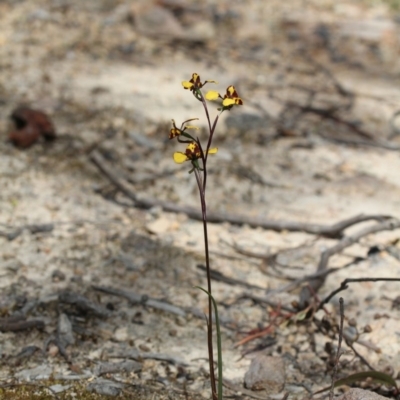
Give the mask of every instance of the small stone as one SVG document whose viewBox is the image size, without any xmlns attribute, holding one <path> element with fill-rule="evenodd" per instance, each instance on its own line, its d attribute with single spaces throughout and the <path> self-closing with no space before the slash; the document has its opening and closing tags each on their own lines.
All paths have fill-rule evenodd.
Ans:
<svg viewBox="0 0 400 400">
<path fill-rule="evenodd" d="M 63 392 L 67 390 L 72 386 L 70 385 L 66 385 L 56 384 L 49 387 L 49 388 L 52 392 L 56 394 L 59 393 Z"/>
<path fill-rule="evenodd" d="M 56 345 L 52 344 L 48 347 L 48 353 L 50 357 L 56 357 L 58 355 L 59 351 L 58 347 Z"/>
<path fill-rule="evenodd" d="M 128 328 L 126 327 L 123 327 L 116 329 L 113 336 L 114 340 L 115 340 L 119 342 L 124 342 L 128 340 L 129 339 Z"/>
<path fill-rule="evenodd" d="M 149 232 L 154 234 L 158 234 L 159 235 L 167 232 L 173 229 L 175 229 L 179 228 L 179 224 L 172 224 L 172 222 L 167 218 L 162 216 L 156 220 L 149 223 L 148 223 L 146 227 Z"/>
<path fill-rule="evenodd" d="M 138 6 L 133 9 L 135 24 L 135 26 L 141 34 L 152 37 L 162 37 L 165 39 L 183 39 L 185 36 L 184 30 L 178 19 L 177 19 L 171 11 L 159 6 L 146 6 L 142 7 Z"/>
<path fill-rule="evenodd" d="M 16 373 L 15 377 L 20 380 L 30 381 L 37 380 L 48 380 L 52 372 L 52 368 L 50 366 L 46 365 L 40 365 L 40 366 L 30 369 L 26 369 Z"/>
<path fill-rule="evenodd" d="M 146 345 L 145 344 L 141 344 L 137 347 L 141 348 L 139 349 L 145 352 L 150 352 L 150 348 Z"/>
<path fill-rule="evenodd" d="M 245 387 L 254 391 L 265 391 L 266 394 L 275 394 L 279 393 L 284 389 L 285 381 L 285 367 L 283 359 L 279 357 L 274 357 L 263 354 L 258 354 L 252 361 L 248 371 L 246 372 L 244 380 L 245 382 Z"/>
<path fill-rule="evenodd" d="M 118 396 L 121 392 L 121 390 L 126 386 L 122 383 L 116 382 L 110 380 L 99 378 L 95 380 L 97 381 L 92 382 L 87 386 L 86 390 L 90 392 L 95 392 L 100 395 L 109 396 Z"/>
<path fill-rule="evenodd" d="M 52 273 L 51 277 L 53 282 L 65 281 L 64 280 L 66 279 L 66 275 L 61 271 L 57 270 L 54 270 Z"/>
<path fill-rule="evenodd" d="M 338 397 L 336 397 L 336 400 L 386 400 L 387 398 L 377 394 L 374 392 L 357 388 L 352 388 L 342 395 Z"/>
<path fill-rule="evenodd" d="M 213 24 L 209 21 L 203 20 L 196 23 L 189 28 L 186 33 L 186 37 L 189 41 L 198 42 L 206 42 L 213 39 L 216 35 L 216 31 Z"/>
<path fill-rule="evenodd" d="M 310 345 L 310 343 L 308 342 L 304 342 L 300 345 L 299 350 L 300 352 L 304 352 L 309 349 Z"/>
<path fill-rule="evenodd" d="M 23 268 L 23 263 L 20 261 L 16 259 L 12 259 L 5 261 L 2 266 L 3 269 L 8 270 L 15 273 L 19 271 L 22 266 Z"/>
<path fill-rule="evenodd" d="M 113 336 L 113 332 L 111 330 L 104 328 L 99 328 L 97 332 L 99 336 L 100 337 L 105 340 L 110 340 Z"/>
<path fill-rule="evenodd" d="M 175 321 L 176 325 L 177 325 L 181 327 L 185 326 L 187 325 L 187 321 L 186 318 L 185 318 L 181 316 L 177 316 L 175 319 Z"/>
<path fill-rule="evenodd" d="M 119 128 L 123 128 L 126 124 L 126 120 L 124 118 L 120 117 L 117 117 L 113 119 L 112 123 L 113 127 L 118 129 Z"/>
<path fill-rule="evenodd" d="M 75 339 L 73 331 L 71 322 L 66 314 L 62 313 L 59 318 L 58 323 L 57 334 L 60 341 L 63 347 L 67 347 L 67 346 L 75 344 Z"/>
<path fill-rule="evenodd" d="M 126 360 L 119 363 L 104 362 L 100 362 L 94 369 L 94 374 L 98 376 L 106 374 L 109 374 L 123 372 L 127 373 L 136 372 L 140 371 L 142 368 L 142 364 L 136 361 L 130 360 Z"/>
</svg>

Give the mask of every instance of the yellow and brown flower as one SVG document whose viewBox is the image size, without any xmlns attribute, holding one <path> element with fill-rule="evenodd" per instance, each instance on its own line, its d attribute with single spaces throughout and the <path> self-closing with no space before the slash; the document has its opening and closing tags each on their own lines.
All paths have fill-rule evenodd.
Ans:
<svg viewBox="0 0 400 400">
<path fill-rule="evenodd" d="M 224 94 L 224 99 L 222 103 L 224 107 L 227 107 L 235 105 L 243 105 L 243 101 L 238 95 L 234 86 L 232 85 L 231 85 L 227 88 L 225 96 Z"/>
<path fill-rule="evenodd" d="M 207 92 L 205 98 L 212 101 L 217 99 L 220 98 L 224 101 L 222 101 L 222 105 L 225 109 L 229 109 L 231 108 L 235 105 L 243 105 L 243 101 L 239 96 L 234 86 L 232 85 L 231 85 L 227 87 L 226 93 L 223 98 L 217 91 L 211 91 Z"/>
<path fill-rule="evenodd" d="M 184 133 L 186 129 L 194 129 L 198 130 L 199 128 L 195 126 L 191 125 L 185 125 L 189 122 L 196 120 L 198 120 L 198 118 L 194 118 L 187 120 L 182 123 L 180 128 L 177 127 L 175 123 L 175 120 L 172 120 L 172 124 L 173 126 L 170 130 L 169 139 L 172 139 L 177 137 Z"/>
<path fill-rule="evenodd" d="M 195 161 L 201 158 L 201 151 L 199 146 L 196 142 L 192 142 L 188 144 L 188 145 L 185 152 L 175 152 L 173 156 L 175 163 L 181 164 L 182 163 L 186 161 Z M 209 149 L 208 154 L 213 154 L 217 153 L 218 149 L 216 148 L 213 148 Z"/>
<path fill-rule="evenodd" d="M 183 81 L 182 83 L 182 87 L 183 85 L 184 89 L 188 89 L 193 92 L 195 92 L 200 89 L 207 83 L 217 83 L 216 81 L 212 80 L 208 80 L 204 81 L 204 83 L 201 82 L 200 77 L 197 73 L 192 73 L 192 78 L 188 81 Z"/>
</svg>

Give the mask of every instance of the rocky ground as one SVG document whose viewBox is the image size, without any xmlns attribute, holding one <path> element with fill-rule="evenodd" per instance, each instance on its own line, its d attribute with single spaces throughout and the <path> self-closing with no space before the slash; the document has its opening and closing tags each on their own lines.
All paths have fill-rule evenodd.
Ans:
<svg viewBox="0 0 400 400">
<path fill-rule="evenodd" d="M 396 1 L 256 1 L 91 1 L 38 0 L 0 2 L 0 188 L 0 399 L 84 398 L 185 399 L 210 399 L 205 320 L 207 297 L 193 286 L 205 284 L 202 225 L 195 213 L 200 208 L 195 180 L 184 165 L 175 165 L 171 155 L 182 147 L 167 140 L 171 123 L 197 117 L 205 137 L 206 119 L 200 104 L 180 84 L 196 71 L 204 79 L 216 79 L 221 92 L 234 83 L 245 104 L 221 115 L 215 139 L 219 152 L 209 161 L 208 206 L 214 221 L 209 225 L 213 286 L 222 321 L 225 397 L 247 399 L 325 397 L 328 392 L 315 393 L 331 385 L 333 366 L 338 365 L 337 379 L 372 368 L 396 376 L 400 370 L 398 281 L 355 282 L 318 310 L 318 304 L 347 278 L 400 278 L 399 210 L 400 202 L 400 168 L 398 126 L 400 33 Z M 46 112 L 54 122 L 58 138 L 53 142 L 39 141 L 27 149 L 17 148 L 6 139 L 13 128 L 7 117 L 21 103 Z M 305 306 L 299 293 L 312 282 L 307 277 L 319 268 L 332 270 Z M 340 295 L 345 308 L 343 355 L 335 362 L 338 334 Z M 360 214 L 375 217 L 355 222 L 328 235 L 325 228 Z M 264 382 L 258 389 L 249 365 L 263 362 Z M 394 390 L 366 381 L 357 384 L 390 397 Z"/>
</svg>

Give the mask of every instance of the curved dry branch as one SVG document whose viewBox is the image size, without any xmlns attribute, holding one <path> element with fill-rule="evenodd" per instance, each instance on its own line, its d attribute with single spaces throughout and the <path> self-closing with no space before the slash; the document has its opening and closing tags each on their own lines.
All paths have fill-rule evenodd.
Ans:
<svg viewBox="0 0 400 400">
<path fill-rule="evenodd" d="M 316 272 L 321 273 L 327 270 L 329 260 L 333 255 L 338 254 L 348 247 L 358 242 L 363 238 L 371 234 L 383 231 L 392 230 L 400 228 L 400 220 L 392 218 L 392 219 L 369 226 L 364 228 L 352 235 L 345 237 L 333 246 L 322 252 L 318 267 Z M 309 280 L 307 286 L 303 287 L 300 294 L 299 305 L 301 309 L 306 308 L 310 301 L 312 296 L 316 294 L 325 281 L 327 274 L 324 274 L 313 279 Z"/>
<path fill-rule="evenodd" d="M 307 223 L 292 221 L 272 220 L 264 219 L 242 215 L 210 211 L 207 215 L 208 222 L 215 223 L 220 223 L 227 222 L 236 225 L 242 225 L 246 224 L 253 228 L 260 227 L 267 230 L 282 231 L 284 230 L 294 232 L 299 231 L 331 238 L 341 238 L 345 230 L 351 226 L 363 222 L 373 220 L 380 221 L 390 219 L 392 216 L 384 215 L 368 215 L 360 214 L 331 225 Z M 138 198 L 131 188 L 120 178 L 117 175 L 97 151 L 93 151 L 89 156 L 91 160 L 96 166 L 108 179 L 114 186 L 132 201 L 134 206 L 139 208 L 148 209 L 155 207 L 161 207 L 165 212 L 183 213 L 195 220 L 202 220 L 202 216 L 201 211 L 191 207 L 181 206 L 174 203 L 166 202 L 154 199 L 148 199 Z"/>
</svg>

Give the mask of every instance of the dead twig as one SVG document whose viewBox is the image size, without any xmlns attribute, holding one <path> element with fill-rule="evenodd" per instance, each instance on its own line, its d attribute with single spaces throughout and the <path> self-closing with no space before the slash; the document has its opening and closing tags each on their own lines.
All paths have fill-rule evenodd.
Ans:
<svg viewBox="0 0 400 400">
<path fill-rule="evenodd" d="M 315 243 L 319 238 L 313 238 L 312 240 L 308 241 L 297 246 L 286 248 L 280 249 L 272 253 L 271 252 L 263 253 L 255 252 L 247 250 L 239 246 L 235 243 L 233 245 L 227 242 L 225 242 L 228 246 L 232 247 L 238 253 L 249 257 L 266 260 L 271 261 L 275 261 L 278 256 L 287 252 L 303 249 L 306 247 L 311 247 L 311 245 Z"/>
<path fill-rule="evenodd" d="M 316 272 L 325 271 L 327 268 L 329 260 L 333 255 L 338 254 L 348 247 L 358 242 L 363 238 L 371 234 L 381 232 L 381 231 L 392 230 L 400 228 L 400 220 L 392 218 L 392 219 L 361 229 L 360 231 L 352 235 L 345 237 L 335 245 L 322 252 L 319 264 Z M 317 293 L 318 291 L 325 281 L 326 275 L 321 276 L 310 280 L 305 288 L 304 286 L 300 294 L 299 307 L 302 309 L 306 308 L 310 302 L 311 298 L 313 297 L 313 293 Z M 324 303 L 321 303 L 323 307 Z"/>
<path fill-rule="evenodd" d="M 208 222 L 213 223 L 220 223 L 227 222 L 236 225 L 242 225 L 246 224 L 252 227 L 259 227 L 266 229 L 277 231 L 299 231 L 331 238 L 342 238 L 344 230 L 351 226 L 359 223 L 371 220 L 383 221 L 392 217 L 385 215 L 368 215 L 360 214 L 331 225 L 315 224 L 290 221 L 268 220 L 264 220 L 260 218 L 252 218 L 247 216 L 225 213 L 208 212 L 207 217 Z M 150 199 L 138 198 L 136 195 L 128 186 L 112 169 L 98 152 L 95 151 L 90 154 L 90 159 L 107 178 L 125 195 L 132 201 L 134 206 L 139 208 L 148 209 L 155 207 L 161 207 L 165 212 L 184 213 L 189 217 L 196 220 L 202 220 L 202 213 L 196 209 L 154 199 Z"/>
<path fill-rule="evenodd" d="M 375 370 L 361 354 L 354 348 L 353 344 L 346 340 L 346 344 L 351 348 L 355 355 L 355 356 L 359 358 L 363 364 L 364 364 L 372 371 L 374 371 Z"/>
<path fill-rule="evenodd" d="M 278 97 L 272 96 L 273 100 L 284 104 L 287 109 L 297 109 L 299 112 L 299 114 L 313 114 L 318 116 L 326 120 L 330 120 L 349 129 L 355 133 L 359 136 L 370 141 L 375 141 L 374 135 L 360 128 L 357 123 L 346 120 L 336 114 L 337 110 L 335 107 L 329 108 L 323 108 L 310 105 L 302 105 L 297 103 L 293 101 L 286 100 L 285 102 L 281 101 Z"/>
<path fill-rule="evenodd" d="M 70 304 L 70 305 L 74 306 L 82 312 L 95 315 L 96 317 L 103 318 L 110 316 L 110 311 L 100 305 L 93 302 L 84 296 L 70 291 L 64 291 L 59 294 L 59 299 L 60 303 Z"/>
<path fill-rule="evenodd" d="M 286 314 L 282 313 L 282 307 L 279 303 L 278 306 L 269 312 L 270 320 L 269 324 L 266 327 L 254 329 L 247 333 L 247 336 L 246 336 L 235 344 L 234 347 L 238 347 L 255 339 L 260 338 L 266 335 L 275 331 L 275 329 L 279 327 L 284 321 L 288 321 L 294 314 L 292 313 Z"/>
<path fill-rule="evenodd" d="M 140 304 L 148 306 L 155 309 L 162 310 L 162 311 L 184 317 L 186 316 L 186 312 L 182 309 L 166 302 L 150 298 L 145 295 L 140 295 L 129 291 L 108 287 L 98 286 L 92 285 L 92 289 L 104 293 L 125 298 L 131 302 L 135 304 Z"/>
<path fill-rule="evenodd" d="M 234 286 L 236 285 L 245 287 L 249 289 L 265 290 L 266 289 L 260 286 L 250 284 L 241 280 L 236 279 L 232 278 L 226 276 L 220 272 L 212 269 L 211 274 L 211 279 L 229 284 Z M 206 268 L 204 265 L 198 264 L 197 268 L 204 272 Z"/>
<path fill-rule="evenodd" d="M 182 317 L 186 317 L 188 313 L 189 313 L 198 318 L 204 319 L 204 312 L 197 308 L 193 307 L 188 307 L 182 308 L 169 303 L 168 302 L 150 298 L 146 295 L 140 295 L 129 291 L 108 287 L 92 285 L 92 289 L 107 294 L 123 297 L 135 304 L 141 304 L 168 313 L 174 314 Z M 232 321 L 226 317 L 219 315 L 220 323 L 224 325 L 229 328 L 232 326 Z"/>
<path fill-rule="evenodd" d="M 0 332 L 17 332 L 32 329 L 44 330 L 45 324 L 42 320 L 29 320 L 27 321 L 23 319 L 18 321 L 12 318 L 8 319 L 9 318 L 0 318 Z"/>
<path fill-rule="evenodd" d="M 349 278 L 342 281 L 339 287 L 333 291 L 326 297 L 321 301 L 318 307 L 318 309 L 320 309 L 326 304 L 338 293 L 347 289 L 348 288 L 348 284 L 354 282 L 368 282 L 389 281 L 400 281 L 400 278 L 388 278 L 384 277 L 380 278 L 381 277 L 377 278 Z"/>
<path fill-rule="evenodd" d="M 400 144 L 391 142 L 386 140 L 375 139 L 374 141 L 368 140 L 364 140 L 358 139 L 360 140 L 352 139 L 336 138 L 329 136 L 323 134 L 323 130 L 319 134 L 324 139 L 334 143 L 339 143 L 348 145 L 359 146 L 372 147 L 386 149 L 384 150 L 399 151 L 400 149 Z"/>
<path fill-rule="evenodd" d="M 125 350 L 122 352 L 118 352 L 114 354 L 109 355 L 108 358 L 128 359 L 132 359 L 136 361 L 140 361 L 146 359 L 151 359 L 168 362 L 168 363 L 176 365 L 188 366 L 189 364 L 183 359 L 179 357 L 173 356 L 167 354 L 161 353 L 144 352 L 140 352 L 135 348 L 127 350 Z"/>
<path fill-rule="evenodd" d="M 244 298 L 242 299 L 250 299 L 257 303 L 264 303 L 274 308 L 276 308 L 280 307 L 281 309 L 291 313 L 295 313 L 298 311 L 293 308 L 288 306 L 282 305 L 279 302 L 271 300 L 268 296 L 257 296 L 250 292 L 245 292 L 236 299 L 237 300 Z"/>
<path fill-rule="evenodd" d="M 54 227 L 54 224 L 29 224 L 27 225 L 15 228 L 10 228 L 9 232 L 4 231 L 0 231 L 0 236 L 6 237 L 9 241 L 11 241 L 15 239 L 19 236 L 20 236 L 24 229 L 28 230 L 33 234 L 53 231 Z"/>
<path fill-rule="evenodd" d="M 314 274 L 306 275 L 300 278 L 296 279 L 289 283 L 268 292 L 267 296 L 271 296 L 280 293 L 285 292 L 289 292 L 294 290 L 303 283 L 312 280 L 312 279 L 323 278 L 325 279 L 327 275 L 337 272 L 345 268 L 348 268 L 359 263 L 360 262 L 366 259 L 359 257 L 353 258 L 353 260 L 341 267 L 337 267 L 328 269 L 322 271 L 318 271 Z"/>
</svg>

